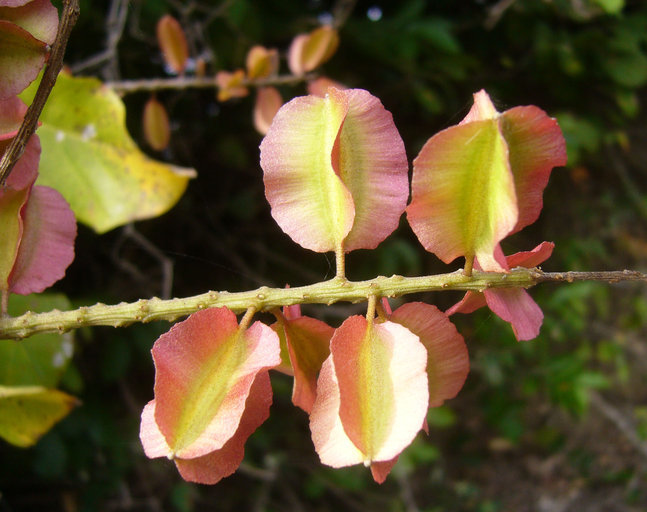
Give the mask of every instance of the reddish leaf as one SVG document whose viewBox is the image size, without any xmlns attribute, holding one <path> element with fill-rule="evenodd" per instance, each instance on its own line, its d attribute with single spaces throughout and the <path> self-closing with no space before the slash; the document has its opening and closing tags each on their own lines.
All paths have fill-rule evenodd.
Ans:
<svg viewBox="0 0 647 512">
<path fill-rule="evenodd" d="M 217 99 L 222 102 L 226 101 L 233 98 L 244 97 L 248 95 L 248 89 L 243 84 L 245 77 L 245 72 L 241 69 L 240 69 L 233 72 L 221 71 L 216 74 L 215 80 L 219 90 L 218 89 Z"/>
<path fill-rule="evenodd" d="M 14 96 L 26 88 L 38 75 L 46 60 L 46 43 L 38 40 L 19 26 L 0 19 L 0 99 L 5 99 Z"/>
<path fill-rule="evenodd" d="M 340 90 L 344 90 L 349 88 L 336 81 L 326 77 L 321 76 L 313 80 L 308 82 L 307 87 L 308 94 L 321 97 L 323 98 L 328 93 L 328 89 L 332 87 Z"/>
<path fill-rule="evenodd" d="M 11 292 L 23 295 L 41 292 L 63 277 L 67 268 L 74 259 L 74 242 L 76 235 L 76 221 L 74 215 L 60 193 L 50 187 L 36 186 L 31 190 L 31 194 L 22 214 L 24 225 L 16 260 L 9 278 L 9 288 Z"/>
<path fill-rule="evenodd" d="M 49 45 L 53 44 L 57 33 L 58 25 L 58 11 L 52 4 L 50 0 L 33 0 L 18 7 L 14 8 L 6 7 L 8 8 L 0 7 L 0 19 L 12 22 L 29 32 L 34 38 Z"/>
<path fill-rule="evenodd" d="M 0 141 L 11 139 L 16 135 L 22 122 L 28 106 L 16 96 L 13 96 L 0 101 Z M 3 151 L 3 149 L 0 145 L 0 155 Z"/>
<path fill-rule="evenodd" d="M 277 74 L 279 65 L 279 60 L 278 51 L 275 49 L 268 49 L 260 45 L 256 45 L 251 48 L 247 55 L 246 60 L 247 75 L 251 81 L 252 80 L 266 78 Z"/>
<path fill-rule="evenodd" d="M 161 151 L 167 147 L 169 143 L 171 134 L 169 118 L 165 108 L 155 97 L 150 97 L 144 107 L 142 124 L 145 138 L 150 147 L 157 151 Z"/>
<path fill-rule="evenodd" d="M 278 90 L 274 87 L 262 87 L 257 90 L 257 94 L 254 109 L 253 119 L 256 130 L 263 135 L 267 133 L 274 117 L 284 102 Z"/>
<path fill-rule="evenodd" d="M 185 69 L 188 58 L 188 47 L 184 32 L 178 21 L 170 15 L 165 15 L 158 21 L 156 29 L 158 43 L 163 55 L 167 67 L 176 74 L 183 74 Z"/>
<path fill-rule="evenodd" d="M 302 34 L 295 37 L 288 51 L 288 65 L 292 73 L 296 75 L 301 75 L 315 69 L 331 58 L 334 54 L 339 44 L 339 37 L 336 29 L 329 26 L 323 26 L 318 28 L 306 35 Z"/>
<path fill-rule="evenodd" d="M 526 291 L 522 289 L 508 289 L 502 288 L 495 290 L 485 290 L 484 294 L 488 307 L 498 316 L 511 324 L 514 334 L 518 341 L 534 339 L 539 333 L 541 325 L 543 321 L 543 312 Z"/>
</svg>

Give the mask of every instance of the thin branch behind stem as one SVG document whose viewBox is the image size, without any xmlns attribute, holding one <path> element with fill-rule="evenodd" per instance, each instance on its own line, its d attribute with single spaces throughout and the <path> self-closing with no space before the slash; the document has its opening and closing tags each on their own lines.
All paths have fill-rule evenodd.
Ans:
<svg viewBox="0 0 647 512">
<path fill-rule="evenodd" d="M 145 92 L 175 89 L 204 88 L 217 88 L 215 77 L 182 76 L 182 77 L 133 80 L 116 81 L 104 83 L 106 86 L 110 87 L 119 93 L 125 94 L 137 92 Z M 280 85 L 295 84 L 313 79 L 317 75 L 311 74 L 306 75 L 280 75 L 263 79 L 245 80 L 240 85 L 247 87 L 259 87 L 271 85 Z"/>
</svg>

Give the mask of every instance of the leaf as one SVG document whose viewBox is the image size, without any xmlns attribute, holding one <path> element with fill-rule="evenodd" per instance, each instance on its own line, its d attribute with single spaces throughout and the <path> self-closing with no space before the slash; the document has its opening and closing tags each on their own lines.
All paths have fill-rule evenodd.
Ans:
<svg viewBox="0 0 647 512">
<path fill-rule="evenodd" d="M 170 122 L 165 108 L 155 97 L 151 97 L 144 106 L 142 126 L 145 138 L 150 147 L 157 151 L 161 151 L 168 146 L 170 139 Z"/>
<path fill-rule="evenodd" d="M 23 295 L 36 292 L 41 292 L 64 277 L 66 269 L 75 258 L 74 243 L 77 232 L 76 220 L 68 205 L 59 192 L 49 187 L 37 186 L 32 187 L 28 202 L 22 212 L 23 224 L 23 232 L 14 266 L 9 277 L 9 285 L 11 292 Z"/>
<path fill-rule="evenodd" d="M 0 386 L 0 436 L 10 443 L 20 447 L 28 447 L 34 445 L 42 435 L 48 431 L 51 427 L 71 411 L 78 403 L 77 399 L 60 391 L 37 386 L 16 386 L 12 387 Z"/>
<path fill-rule="evenodd" d="M 417 336 L 401 325 L 393 322 L 369 324 L 364 317 L 354 316 L 347 319 L 336 331 L 331 341 L 331 356 L 324 362 L 317 386 L 317 396 L 310 417 L 313 442 L 322 462 L 333 467 L 340 467 L 362 462 L 367 465 L 376 462 L 391 461 L 410 443 L 422 426 L 428 408 L 428 392 L 426 366 L 426 351 Z"/>
<path fill-rule="evenodd" d="M 130 222 L 159 216 L 173 206 L 184 192 L 189 178 L 195 175 L 195 170 L 180 168 L 152 160 L 139 150 L 126 131 L 124 105 L 115 93 L 94 78 L 75 78 L 65 74 L 60 74 L 41 116 L 42 124 L 38 131 L 43 148 L 38 184 L 50 186 L 57 189 L 69 203 L 78 220 L 101 233 Z M 33 84 L 23 95 L 23 99 L 33 97 L 37 85 Z"/>
<path fill-rule="evenodd" d="M 461 256 L 476 256 L 485 270 L 502 271 L 501 267 L 494 257 L 495 246 L 513 229 L 517 221 L 517 207 L 513 180 L 508 161 L 508 151 L 506 143 L 499 130 L 497 119 L 487 119 L 454 126 L 437 133 L 426 143 L 413 163 L 412 200 L 407 210 L 407 218 L 414 232 L 426 250 L 434 253 L 446 264 Z"/>
<path fill-rule="evenodd" d="M 249 92 L 247 88 L 244 84 L 245 76 L 244 70 L 240 69 L 233 72 L 224 71 L 220 71 L 216 74 L 215 81 L 218 87 L 217 100 L 223 102 L 233 98 L 238 98 L 247 96 Z"/>
<path fill-rule="evenodd" d="M 183 74 L 188 58 L 188 46 L 184 32 L 178 21 L 170 15 L 164 15 L 158 22 L 156 28 L 157 39 L 166 64 L 169 69 L 176 74 Z"/>
<path fill-rule="evenodd" d="M 283 100 L 278 90 L 274 87 L 262 87 L 257 89 L 257 93 L 253 116 L 254 125 L 257 131 L 265 136 L 276 113 L 283 104 Z"/>
<path fill-rule="evenodd" d="M 38 334 L 21 341 L 11 340 L 0 340 L 0 384 L 5 385 L 18 386 L 35 385 L 50 388 L 56 387 L 71 358 L 73 351 L 73 332 L 61 334 Z M 65 310 L 71 307 L 69 300 L 62 294 L 39 294 L 26 296 L 12 295 L 9 300 L 8 314 L 17 316 L 27 311 L 40 312 L 50 311 L 54 309 Z"/>
<path fill-rule="evenodd" d="M 26 202 L 29 195 L 29 189 L 14 190 L 9 188 L 4 189 L 0 189 L 0 291 L 8 292 L 9 288 L 9 277 L 13 268 L 16 259 L 18 247 L 23 231 L 23 223 L 20 214 L 21 209 Z"/>
<path fill-rule="evenodd" d="M 57 32 L 58 22 L 58 14 L 56 8 L 47 0 L 34 0 L 30 2 L 3 2 L 0 6 L 0 99 L 5 99 L 17 94 L 28 86 L 38 75 L 45 62 L 48 50 L 48 45 L 53 43 Z"/>
<path fill-rule="evenodd" d="M 334 54 L 339 44 L 339 38 L 337 30 L 329 26 L 323 26 L 314 30 L 309 34 L 302 34 L 298 35 L 294 38 L 288 51 L 288 65 L 291 72 L 296 75 L 301 75 L 313 70 L 331 58 Z"/>
<path fill-rule="evenodd" d="M 538 336 L 543 320 L 544 315 L 541 309 L 524 289 L 510 289 L 503 288 L 495 290 L 485 290 L 483 293 L 487 302 L 488 308 L 505 321 L 510 323 L 516 338 L 520 341 L 533 339 Z"/>
<path fill-rule="evenodd" d="M 56 37 L 58 26 L 58 11 L 52 4 L 50 0 L 34 0 L 27 2 L 23 2 L 23 5 L 12 7 L 4 7 L 0 6 L 0 19 L 12 22 L 19 26 L 28 32 L 36 39 L 49 45 L 53 44 Z"/>
<path fill-rule="evenodd" d="M 162 452 L 155 433 L 142 427 L 141 437 L 147 456 L 152 457 L 166 455 L 185 459 L 199 457 L 219 449 L 236 433 L 252 384 L 257 374 L 280 363 L 279 344 L 276 333 L 258 321 L 246 330 L 239 329 L 236 317 L 229 309 L 214 308 L 197 312 L 175 326 L 157 340 L 152 350 L 156 368 L 154 422 L 161 433 L 168 448 L 167 454 Z"/>
<path fill-rule="evenodd" d="M 36 78 L 46 59 L 46 44 L 36 39 L 19 26 L 0 19 L 0 100 L 9 98 L 21 92 Z"/>
<path fill-rule="evenodd" d="M 28 107 L 16 96 L 11 97 L 0 101 L 0 141 L 10 140 L 16 136 Z M 0 146 L 3 152 L 4 148 Z"/>
<path fill-rule="evenodd" d="M 395 230 L 405 209 L 409 194 L 408 173 L 408 162 L 404 145 L 391 115 L 376 97 L 361 89 L 341 91 L 349 98 L 349 109 L 339 136 L 339 174 L 351 193 L 355 208 L 355 217 L 352 230 L 344 241 L 344 248 L 347 252 L 357 249 L 373 249 Z M 329 95 L 338 94 L 337 89 L 330 89 Z"/>
<path fill-rule="evenodd" d="M 268 49 L 259 45 L 254 45 L 249 51 L 246 58 L 247 77 L 251 80 L 260 79 L 276 75 L 279 67 L 279 57 L 277 49 Z"/>
</svg>

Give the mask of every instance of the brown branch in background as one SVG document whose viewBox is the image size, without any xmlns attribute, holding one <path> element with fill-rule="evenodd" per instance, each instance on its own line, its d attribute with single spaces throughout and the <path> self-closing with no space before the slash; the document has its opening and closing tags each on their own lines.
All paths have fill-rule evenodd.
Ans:
<svg viewBox="0 0 647 512">
<path fill-rule="evenodd" d="M 131 80 L 108 82 L 104 84 L 119 93 L 126 94 L 136 92 L 175 89 L 202 88 L 217 88 L 215 77 L 200 77 L 194 76 L 186 77 L 181 77 L 170 78 Z M 247 80 L 243 80 L 240 85 L 246 87 L 259 87 L 273 85 L 278 85 L 295 84 L 313 79 L 317 76 L 313 74 L 306 75 L 281 75 L 263 79 Z"/>
<path fill-rule="evenodd" d="M 487 17 L 484 23 L 485 29 L 490 30 L 494 28 L 494 27 L 499 21 L 507 10 L 514 4 L 516 0 L 499 0 L 498 2 L 489 8 Z"/>
<path fill-rule="evenodd" d="M 24 119 L 16 136 L 11 143 L 0 160 L 0 186 L 4 185 L 12 169 L 23 153 L 27 143 L 37 126 L 38 119 L 62 67 L 66 46 L 72 29 L 78 18 L 80 12 L 78 0 L 63 0 L 62 15 L 54 43 L 40 83 L 33 101 L 27 111 Z"/>
<path fill-rule="evenodd" d="M 105 24 L 106 36 L 105 49 L 99 53 L 91 56 L 70 66 L 72 73 L 76 74 L 93 67 L 102 66 L 101 72 L 104 80 L 110 79 L 115 80 L 119 78 L 119 66 L 117 49 L 122 37 L 126 22 L 129 6 L 128 0 L 112 0 L 107 15 Z"/>
<path fill-rule="evenodd" d="M 357 0 L 337 0 L 334 5 L 332 10 L 333 18 L 333 27 L 337 29 L 341 28 L 345 24 L 347 20 L 350 16 L 355 7 Z"/>
</svg>

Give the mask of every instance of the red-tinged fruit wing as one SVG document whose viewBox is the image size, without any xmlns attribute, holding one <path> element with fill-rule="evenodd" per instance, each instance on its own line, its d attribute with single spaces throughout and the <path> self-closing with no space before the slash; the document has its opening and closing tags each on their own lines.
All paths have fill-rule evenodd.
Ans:
<svg viewBox="0 0 647 512">
<path fill-rule="evenodd" d="M 220 449 L 199 457 L 191 459 L 175 458 L 175 463 L 182 477 L 188 481 L 205 484 L 214 484 L 223 478 L 233 474 L 238 468 L 244 457 L 244 445 L 249 437 L 269 416 L 269 410 L 272 403 L 272 391 L 268 371 L 258 373 L 251 387 L 239 425 L 234 435 Z"/>
<path fill-rule="evenodd" d="M 566 164 L 566 143 L 556 119 L 551 118 L 542 110 L 534 106 L 521 106 L 505 111 L 501 116 L 501 128 L 509 149 L 510 166 L 513 173 L 519 210 L 518 220 L 512 232 L 516 232 L 537 220 L 543 205 L 543 192 L 548 182 L 552 168 Z"/>
<path fill-rule="evenodd" d="M 176 458 L 195 458 L 220 448 L 234 435 L 243 412 L 250 388 L 257 374 L 280 363 L 278 338 L 275 332 L 258 321 L 246 330 L 239 329 L 235 314 L 226 308 L 214 308 L 197 312 L 184 321 L 179 323 L 157 340 L 152 351 L 156 367 L 155 390 L 156 409 L 155 420 Z"/>
<path fill-rule="evenodd" d="M 447 264 L 461 256 L 469 257 L 476 256 L 482 268 L 488 271 L 499 271 L 503 270 L 494 255 L 497 244 L 507 235 L 517 222 L 517 208 L 513 179 L 508 162 L 508 152 L 507 145 L 499 130 L 498 119 L 487 119 L 454 126 L 439 132 L 427 142 L 413 162 L 412 201 L 407 210 L 409 224 L 426 250 L 434 253 Z"/>
<path fill-rule="evenodd" d="M 427 370 L 429 390 L 429 407 L 436 407 L 442 405 L 444 401 L 455 397 L 463 386 L 469 372 L 469 358 L 466 344 L 463 337 L 457 330 L 446 314 L 440 311 L 435 306 L 419 302 L 411 302 L 400 307 L 390 316 L 390 320 L 401 324 L 420 338 L 427 351 Z"/>
<path fill-rule="evenodd" d="M 265 195 L 271 207 L 271 214 L 284 232 L 303 247 L 318 252 L 336 251 L 352 228 L 355 211 L 351 194 L 339 176 L 339 134 L 348 111 L 348 103 L 344 97 L 337 95 L 324 98 L 309 96 L 295 98 L 279 109 L 267 134 L 260 145 L 261 155 L 260 160 L 264 173 Z"/>
</svg>

